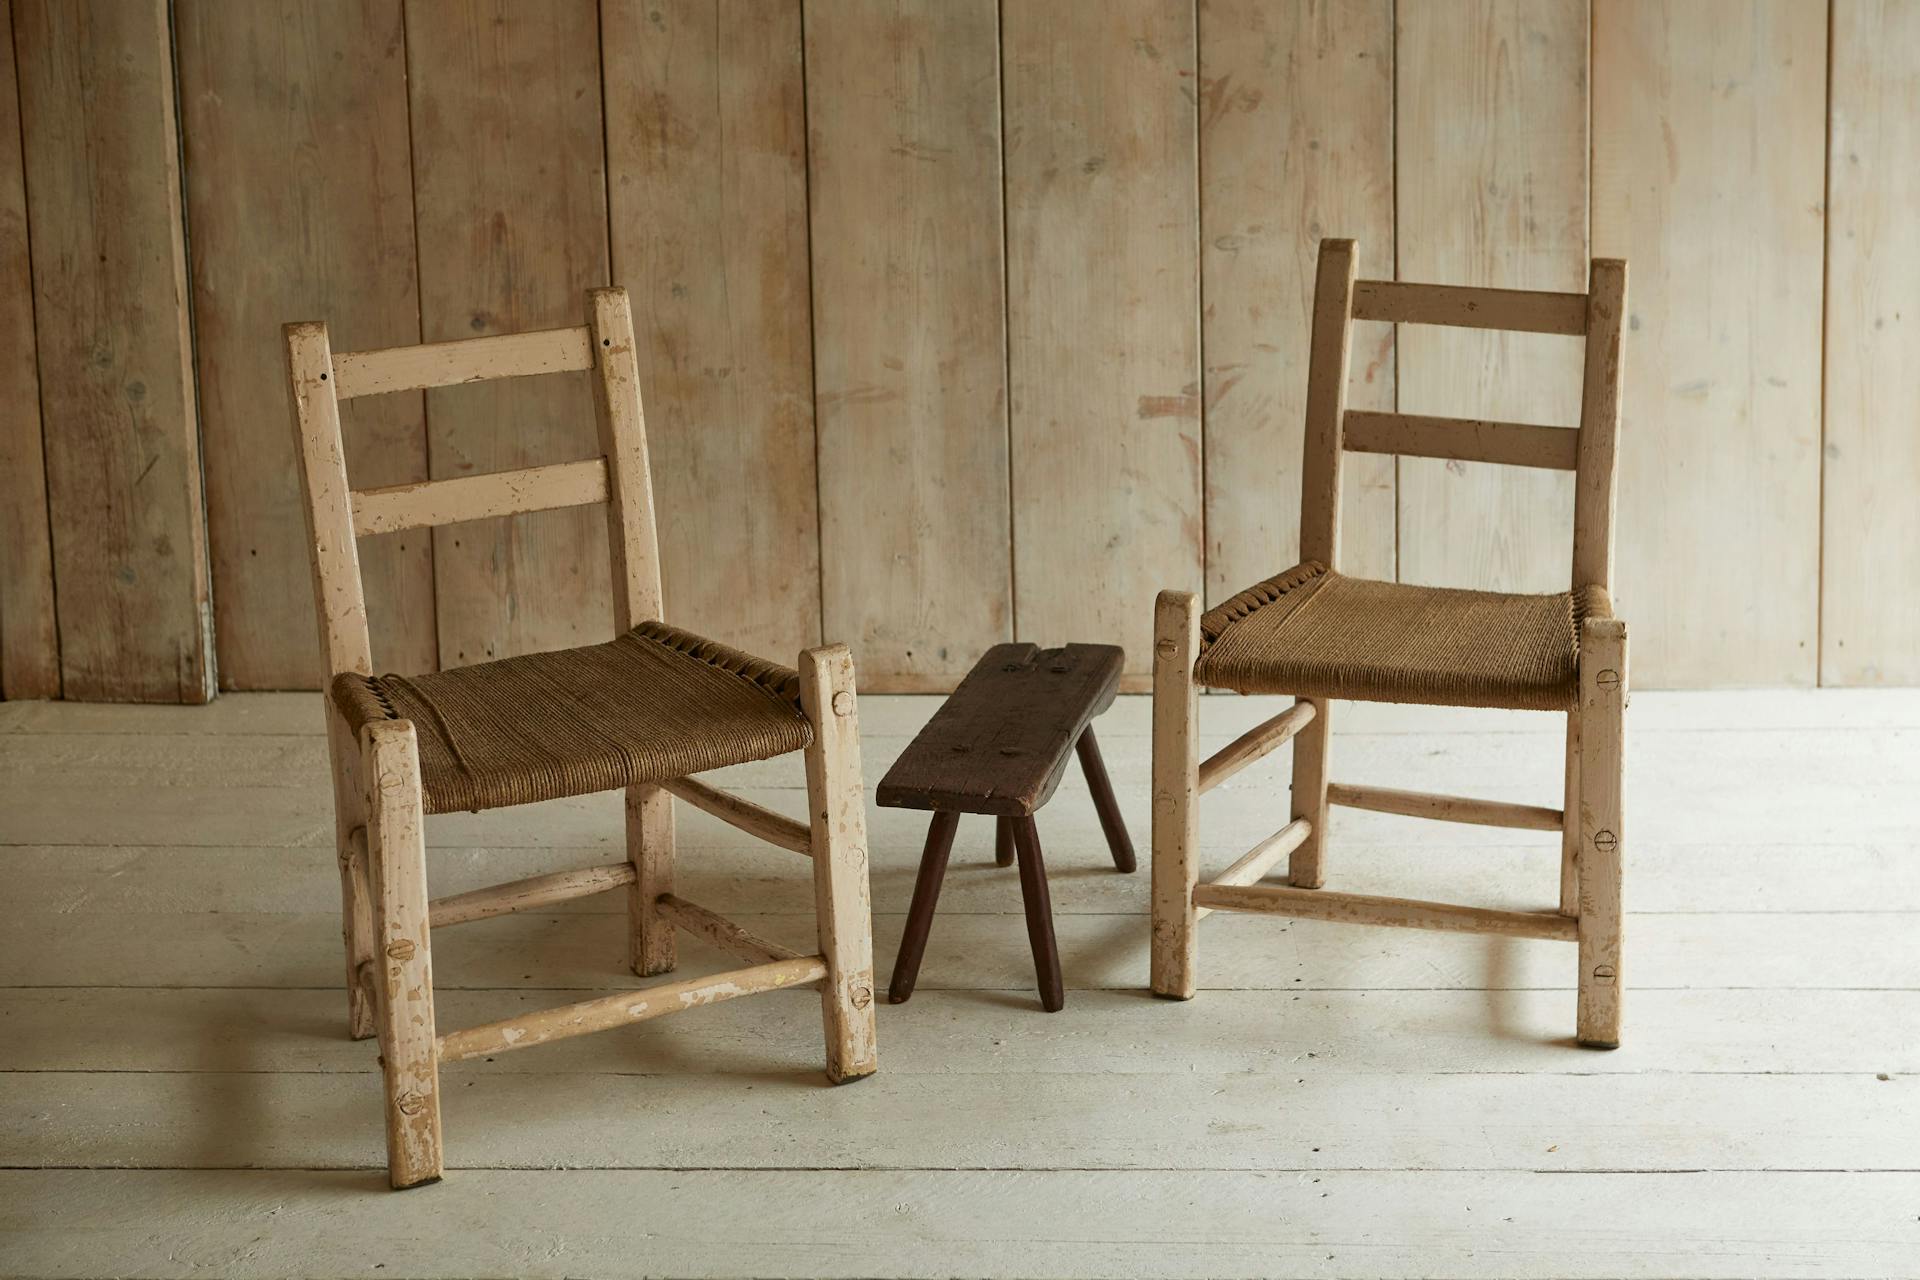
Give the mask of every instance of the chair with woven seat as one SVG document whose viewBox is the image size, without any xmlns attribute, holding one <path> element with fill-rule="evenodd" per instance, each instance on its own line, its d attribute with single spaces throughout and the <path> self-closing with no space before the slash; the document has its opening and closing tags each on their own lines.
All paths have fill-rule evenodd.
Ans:
<svg viewBox="0 0 1920 1280">
<path fill-rule="evenodd" d="M 623 289 L 590 292 L 587 323 L 579 327 L 368 352 L 333 354 L 323 323 L 286 325 L 286 350 L 329 696 L 326 705 L 342 889 L 351 1036 L 379 1036 L 385 1088 L 390 1182 L 402 1188 L 441 1176 L 440 1066 L 741 996 L 812 984 L 822 993 L 828 1079 L 838 1084 L 876 1069 L 867 855 L 852 660 L 843 644 L 805 650 L 796 671 L 663 623 L 656 534 L 630 307 Z M 607 507 L 615 639 L 416 676 L 373 675 L 357 536 L 591 503 Z M 357 492 L 348 488 L 337 406 L 344 398 L 575 369 L 593 374 L 601 456 L 584 461 Z M 621 888 L 627 892 L 631 971 L 654 977 L 677 967 L 676 931 L 687 931 L 748 966 L 442 1033 L 435 1031 L 430 930 Z M 429 900 L 424 816 L 494 808 L 624 789 L 627 861 L 552 874 Z M 674 892 L 673 796 L 774 845 L 811 857 L 819 951 L 806 956 L 764 940 Z M 709 786 L 689 774 L 803 751 L 810 820 L 801 823 Z"/>
<path fill-rule="evenodd" d="M 1356 281 L 1352 240 L 1321 243 L 1312 315 L 1301 514 L 1301 562 L 1202 613 L 1191 592 L 1163 591 L 1155 605 L 1151 986 L 1157 995 L 1185 1000 L 1195 994 L 1196 924 L 1213 910 L 1564 940 L 1578 944 L 1577 1035 L 1583 1045 L 1614 1048 L 1620 1031 L 1623 716 L 1627 689 L 1625 624 L 1613 616 L 1610 595 L 1625 263 L 1595 259 L 1585 295 Z M 1428 587 L 1350 577 L 1337 572 L 1341 453 L 1347 450 L 1573 470 L 1575 499 L 1571 587 L 1566 593 L 1531 595 Z M 1351 323 L 1354 319 L 1584 336 L 1585 362 L 1580 422 L 1577 429 L 1346 410 Z M 1329 704 L 1336 699 L 1563 712 L 1569 718 L 1562 808 L 1329 783 Z M 1428 818 L 1561 832 L 1559 901 L 1553 910 L 1503 910 L 1324 890 L 1323 860 L 1329 804 Z M 1289 740 L 1294 744 L 1290 821 L 1209 882 L 1198 878 L 1198 800 L 1202 794 Z M 1200 688 L 1294 695 L 1295 703 L 1202 763 L 1196 752 Z M 1289 859 L 1286 884 L 1265 880 L 1281 858 Z"/>
</svg>

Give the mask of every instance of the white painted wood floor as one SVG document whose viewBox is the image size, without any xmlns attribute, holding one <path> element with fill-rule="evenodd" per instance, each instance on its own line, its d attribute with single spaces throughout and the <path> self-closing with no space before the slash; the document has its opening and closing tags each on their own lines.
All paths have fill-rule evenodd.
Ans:
<svg viewBox="0 0 1920 1280">
<path fill-rule="evenodd" d="M 330 806 L 314 695 L 228 696 L 206 709 L 0 704 L 0 1274 L 27 1276 L 1169 1276 L 1920 1276 L 1920 692 L 1639 693 L 1630 714 L 1626 1044 L 1611 1054 L 1573 1047 L 1573 950 L 1565 944 L 1214 916 L 1201 926 L 1201 994 L 1183 1005 L 1146 996 L 1148 703 L 1125 697 L 1097 726 L 1142 858 L 1136 875 L 1114 873 L 1077 771 L 1041 816 L 1069 995 L 1064 1013 L 1038 1011 L 1014 872 L 992 868 L 990 822 L 965 821 L 915 999 L 880 1009 L 881 1073 L 848 1089 L 823 1084 L 817 998 L 786 991 L 446 1071 L 447 1181 L 402 1195 L 385 1191 L 375 1048 L 344 1039 Z M 1362 707 L 1335 709 L 1335 778 L 1554 803 L 1562 765 L 1557 716 Z M 618 894 L 553 912 L 461 926 L 434 939 L 443 1029 L 627 984 Z M 1554 901 L 1555 838 L 1336 811 L 1330 885 L 1526 908 Z M 616 796 L 429 822 L 434 893 L 620 856 Z M 683 891 L 772 938 L 805 946 L 813 933 L 807 866 L 680 805 Z M 1286 819 L 1284 751 L 1206 798 L 1201 830 L 1215 870 Z M 925 815 L 871 812 L 878 971 L 884 987 L 913 881 Z M 869 788 L 935 704 L 931 698 L 862 700 Z M 803 810 L 798 757 L 725 771 L 724 781 L 789 814 Z M 1208 698 L 1201 713 L 1209 748 L 1276 710 L 1273 699 Z M 728 963 L 683 941 L 683 973 Z"/>
</svg>

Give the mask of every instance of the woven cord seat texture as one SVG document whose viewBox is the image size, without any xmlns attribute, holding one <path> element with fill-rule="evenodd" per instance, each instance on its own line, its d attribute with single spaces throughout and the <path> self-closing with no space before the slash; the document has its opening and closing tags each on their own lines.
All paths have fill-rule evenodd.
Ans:
<svg viewBox="0 0 1920 1280">
<path fill-rule="evenodd" d="M 1309 561 L 1244 591 L 1201 616 L 1202 650 L 1193 675 L 1203 685 L 1240 691 L 1379 701 L 1519 709 L 1569 710 L 1578 695 L 1578 629 L 1589 612 L 1609 610 L 1604 593 L 1593 587 L 1577 593 L 1525 595 L 1418 586 L 1347 577 Z"/>
<path fill-rule="evenodd" d="M 807 746 L 813 733 L 798 703 L 798 673 L 658 622 L 647 622 L 604 644 L 523 656 L 416 677 L 339 674 L 330 693 L 356 735 L 364 724 L 378 720 L 410 719 L 417 732 L 427 813 L 480 810 L 674 779 L 717 767 L 778 756 Z"/>
</svg>

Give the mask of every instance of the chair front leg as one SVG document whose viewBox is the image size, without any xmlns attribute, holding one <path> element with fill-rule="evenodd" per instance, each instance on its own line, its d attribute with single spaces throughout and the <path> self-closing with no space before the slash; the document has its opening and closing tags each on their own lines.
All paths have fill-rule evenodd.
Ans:
<svg viewBox="0 0 1920 1280">
<path fill-rule="evenodd" d="M 1291 819 L 1307 819 L 1309 828 L 1305 837 L 1291 853 L 1289 863 L 1289 882 L 1293 887 L 1315 889 L 1325 885 L 1324 856 L 1328 823 L 1327 776 L 1330 750 L 1329 699 L 1309 698 L 1315 713 L 1312 719 L 1293 739 Z"/>
<path fill-rule="evenodd" d="M 397 1189 L 439 1180 L 443 1172 L 436 1033 L 431 970 L 423 801 L 416 734 L 410 721 L 381 721 L 362 729 L 375 940 L 377 945 L 375 993 L 384 1082 L 390 1183 Z"/>
<path fill-rule="evenodd" d="M 802 706 L 812 726 L 813 740 L 805 752 L 818 935 L 827 970 L 822 992 L 828 1078 L 836 1084 L 870 1075 L 877 1066 L 870 895 L 853 663 L 846 645 L 833 645 L 802 652 L 799 664 Z"/>
<path fill-rule="evenodd" d="M 336 811 L 336 850 L 341 880 L 343 946 L 349 1007 L 349 1035 L 357 1041 L 374 1036 L 376 1030 L 372 964 L 374 954 L 371 893 L 368 863 L 365 796 L 361 778 L 360 745 L 331 701 L 326 708 L 329 750 Z"/>
<path fill-rule="evenodd" d="M 1577 1024 L 1580 1044 L 1611 1049 L 1619 1044 L 1621 1023 L 1623 910 L 1622 905 L 1624 714 L 1627 692 L 1627 646 L 1625 623 L 1609 618 L 1590 618 L 1584 623 L 1580 657 L 1581 699 L 1579 742 L 1581 762 L 1579 789 L 1578 926 L 1579 975 Z"/>
<path fill-rule="evenodd" d="M 638 976 L 654 976 L 672 971 L 677 965 L 676 928 L 658 913 L 658 899 L 674 890 L 675 838 L 671 794 L 654 785 L 628 787 L 625 798 L 627 849 L 636 876 L 628 891 L 630 968 Z"/>
<path fill-rule="evenodd" d="M 1199 609 L 1194 594 L 1167 590 L 1156 600 L 1152 722 L 1151 990 L 1158 996 L 1188 1000 L 1195 992 L 1196 932 L 1197 918 L 1193 902 L 1198 852 L 1196 801 L 1198 797 L 1197 692 L 1192 676 L 1199 641 Z"/>
</svg>

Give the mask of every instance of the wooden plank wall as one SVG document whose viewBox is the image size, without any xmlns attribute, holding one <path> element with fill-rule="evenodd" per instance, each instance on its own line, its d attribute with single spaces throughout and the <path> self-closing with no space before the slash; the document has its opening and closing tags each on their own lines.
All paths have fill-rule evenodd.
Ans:
<svg viewBox="0 0 1920 1280">
<path fill-rule="evenodd" d="M 184 231 L 169 15 L 165 0 L 83 3 L 66 0 L 16 0 L 12 12 L 25 173 L 42 421 L 63 691 L 82 700 L 204 702 L 213 696 L 215 675 L 197 413 L 191 353 Z"/>
<path fill-rule="evenodd" d="M 1358 238 L 1364 275 L 1578 290 L 1590 251 L 1632 261 L 1617 589 L 1646 685 L 1864 684 L 1920 681 L 1920 455 L 1911 299 L 1920 289 L 1914 150 L 1920 143 L 1920 0 L 729 0 L 273 0 L 255 5 L 153 0 L 0 0 L 0 293 L 0 509 L 0 694 L 199 701 L 220 688 L 311 686 L 317 663 L 276 336 L 283 320 L 325 317 L 343 350 L 575 322 L 584 289 L 614 280 L 634 291 L 671 619 L 778 658 L 825 637 L 854 643 L 865 689 L 944 689 L 993 641 L 1118 638 L 1143 673 L 1151 595 L 1171 585 L 1223 596 L 1294 559 L 1307 300 L 1317 238 Z M 416 671 L 606 635 L 605 533 L 594 512 L 559 512 L 370 540 L 364 550 L 378 664 Z M 1553 590 L 1565 585 L 1570 501 L 1564 475 L 1354 455 L 1348 459 L 1343 566 L 1400 580 Z M 595 446 L 584 379 L 564 376 L 355 402 L 344 424 L 357 485 L 585 457 Z M 1361 326 L 1352 376 L 1355 406 L 1570 422 L 1577 402 L 1577 342 Z"/>
<path fill-rule="evenodd" d="M 1828 153 L 1824 517 L 1820 572 L 1823 595 L 1821 682 L 1836 684 L 1920 684 L 1920 522 L 1914 487 L 1920 478 L 1920 230 L 1920 49 L 1920 5 L 1910 0 L 1842 0 L 1833 7 Z"/>
</svg>

